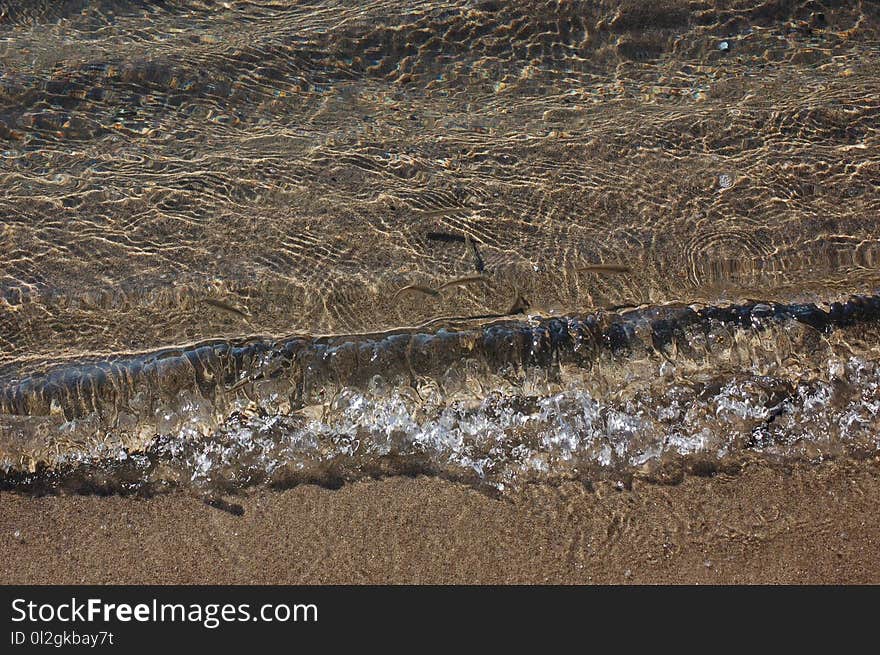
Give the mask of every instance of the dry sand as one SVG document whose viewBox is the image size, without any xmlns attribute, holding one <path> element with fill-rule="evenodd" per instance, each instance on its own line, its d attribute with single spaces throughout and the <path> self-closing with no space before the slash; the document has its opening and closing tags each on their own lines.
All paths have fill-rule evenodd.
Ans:
<svg viewBox="0 0 880 655">
<path fill-rule="evenodd" d="M 234 500 L 245 508 L 242 517 L 210 507 L 192 495 L 172 494 L 152 498 L 67 496 L 34 498 L 5 492 L 0 499 L 0 580 L 4 583 L 785 583 L 880 583 L 880 462 L 874 461 L 828 463 L 785 470 L 753 461 L 737 475 L 689 476 L 675 487 L 635 480 L 630 491 L 602 483 L 591 489 L 575 482 L 556 487 L 536 486 L 496 499 L 462 485 L 431 478 L 398 478 L 349 484 L 336 491 L 305 485 L 286 491 L 262 490 Z"/>
</svg>

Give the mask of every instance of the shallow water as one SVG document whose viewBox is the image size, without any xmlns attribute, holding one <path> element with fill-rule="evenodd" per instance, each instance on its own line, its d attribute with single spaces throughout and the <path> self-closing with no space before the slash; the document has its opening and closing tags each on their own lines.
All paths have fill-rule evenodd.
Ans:
<svg viewBox="0 0 880 655">
<path fill-rule="evenodd" d="M 727 1 L 723 2 L 177 2 L 105 2 L 0 2 L 0 392 L 0 460 L 4 486 L 118 488 L 325 483 L 393 473 L 427 472 L 499 488 L 522 481 L 624 475 L 694 456 L 714 468 L 745 453 L 812 460 L 877 452 L 880 397 L 874 299 L 878 286 L 880 183 L 880 7 L 874 2 Z M 562 317 L 571 344 L 528 343 L 552 317 Z M 598 264 L 626 266 L 626 272 L 588 270 Z M 707 308 L 696 322 L 682 308 Z M 734 305 L 739 317 L 711 312 Z"/>
</svg>

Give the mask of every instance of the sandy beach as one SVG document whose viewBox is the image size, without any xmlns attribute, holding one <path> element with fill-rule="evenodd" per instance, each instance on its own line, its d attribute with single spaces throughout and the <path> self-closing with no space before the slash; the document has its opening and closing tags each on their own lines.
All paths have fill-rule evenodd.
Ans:
<svg viewBox="0 0 880 655">
<path fill-rule="evenodd" d="M 669 486 L 635 479 L 630 491 L 605 482 L 590 488 L 578 483 L 531 487 L 496 499 L 462 485 L 426 477 L 359 482 L 332 490 L 306 485 L 283 491 L 262 490 L 227 501 L 245 509 L 241 516 L 206 505 L 203 499 L 187 494 L 170 494 L 149 498 L 78 496 L 30 497 L 4 492 L 0 504 L 0 580 L 4 583 L 207 583 L 232 584 L 445 583 L 699 583 L 877 583 L 880 579 L 880 463 L 876 460 L 800 466 L 786 470 L 755 461 L 735 475 L 687 476 L 680 484 Z"/>
</svg>

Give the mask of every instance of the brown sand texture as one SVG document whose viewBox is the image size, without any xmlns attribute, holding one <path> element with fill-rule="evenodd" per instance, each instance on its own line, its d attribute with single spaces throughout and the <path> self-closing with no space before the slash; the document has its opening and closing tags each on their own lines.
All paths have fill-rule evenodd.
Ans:
<svg viewBox="0 0 880 655">
<path fill-rule="evenodd" d="M 6 492 L 0 498 L 0 582 L 11 584 L 146 584 L 351 584 L 374 583 L 542 584 L 641 583 L 685 584 L 822 583 L 877 583 L 880 579 L 880 462 L 872 460 L 830 462 L 786 469 L 754 461 L 735 475 L 687 476 L 677 485 L 664 485 L 635 479 L 629 490 L 613 483 L 537 485 L 494 498 L 466 486 L 434 478 L 393 478 L 349 484 L 334 490 L 305 485 L 284 491 L 262 490 L 231 500 L 244 508 L 241 517 L 206 505 L 203 499 L 187 494 L 167 494 L 151 498 L 79 496 L 30 497 Z"/>
</svg>

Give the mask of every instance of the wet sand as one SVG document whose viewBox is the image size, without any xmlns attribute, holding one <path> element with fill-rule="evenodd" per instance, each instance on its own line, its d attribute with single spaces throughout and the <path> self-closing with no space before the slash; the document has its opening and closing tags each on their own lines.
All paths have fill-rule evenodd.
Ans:
<svg viewBox="0 0 880 655">
<path fill-rule="evenodd" d="M 431 478 L 399 478 L 353 483 L 335 491 L 306 485 L 285 491 L 261 490 L 233 501 L 245 508 L 242 517 L 210 507 L 194 495 L 170 494 L 149 499 L 87 496 L 29 497 L 4 492 L 0 501 L 0 580 L 4 583 L 309 583 L 880 583 L 880 460 L 803 465 L 786 471 L 754 460 L 735 475 L 688 476 L 678 485 L 668 486 L 635 479 L 630 490 L 603 483 L 590 489 L 581 484 L 535 486 L 495 499 L 462 485 Z"/>
</svg>

